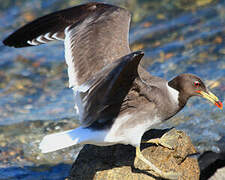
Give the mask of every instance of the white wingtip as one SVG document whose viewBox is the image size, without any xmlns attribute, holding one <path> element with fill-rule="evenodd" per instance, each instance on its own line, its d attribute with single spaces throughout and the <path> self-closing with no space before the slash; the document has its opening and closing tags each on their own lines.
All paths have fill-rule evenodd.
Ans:
<svg viewBox="0 0 225 180">
<path fill-rule="evenodd" d="M 63 132 L 52 134 L 45 136 L 41 142 L 39 146 L 39 150 L 40 149 L 42 153 L 46 153 L 55 151 L 61 149 L 77 144 L 79 140 L 79 138 L 73 136 L 73 132 L 76 130 L 74 129 L 75 130 L 71 130 Z"/>
</svg>

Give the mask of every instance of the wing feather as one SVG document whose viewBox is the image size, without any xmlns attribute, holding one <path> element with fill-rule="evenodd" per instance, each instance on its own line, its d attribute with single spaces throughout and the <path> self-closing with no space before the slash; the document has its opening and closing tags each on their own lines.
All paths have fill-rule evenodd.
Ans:
<svg viewBox="0 0 225 180">
<path fill-rule="evenodd" d="M 17 30 L 2 42 L 8 46 L 18 47 L 34 46 L 56 40 L 64 40 L 65 50 L 65 58 L 68 66 L 69 86 L 74 89 L 76 101 L 75 108 L 83 126 L 88 126 L 100 119 L 106 121 L 108 117 L 114 117 L 119 110 L 119 108 L 135 77 L 138 76 L 137 67 L 143 54 L 142 52 L 131 53 L 129 46 L 129 31 L 131 15 L 128 11 L 122 8 L 102 3 L 93 2 L 77 6 L 67 9 L 55 12 L 39 18 Z"/>
<path fill-rule="evenodd" d="M 67 9 L 55 12 L 37 19 L 19 29 L 3 41 L 5 45 L 17 47 L 35 46 L 55 40 L 64 40 L 65 48 L 65 58 L 68 66 L 69 84 L 70 88 L 76 88 L 87 80 L 105 66 L 125 55 L 130 53 L 128 38 L 130 22 L 130 13 L 125 9 L 111 5 L 100 3 L 92 2 Z"/>
<path fill-rule="evenodd" d="M 110 65 L 106 66 L 103 70 L 99 72 L 83 85 L 87 87 L 85 91 L 76 92 L 80 99 L 79 104 L 80 102 L 82 106 L 82 110 L 80 112 L 80 119 L 82 126 L 89 126 L 95 122 L 99 121 L 103 122 L 111 120 L 118 115 L 120 111 L 122 103 L 125 97 L 132 86 L 134 79 L 139 76 L 137 70 L 140 61 L 144 54 L 140 51 L 136 51 L 138 52 L 131 53 L 125 56 L 114 62 Z"/>
</svg>

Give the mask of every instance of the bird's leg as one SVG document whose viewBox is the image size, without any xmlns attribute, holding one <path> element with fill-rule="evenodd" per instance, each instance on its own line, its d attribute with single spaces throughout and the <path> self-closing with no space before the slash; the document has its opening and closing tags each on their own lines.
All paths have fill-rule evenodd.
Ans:
<svg viewBox="0 0 225 180">
<path fill-rule="evenodd" d="M 162 171 L 158 168 L 152 163 L 145 158 L 142 154 L 140 150 L 140 147 L 138 147 L 140 146 L 136 147 L 136 157 L 138 158 L 148 165 L 152 171 L 154 171 L 158 175 L 163 178 L 168 179 L 174 180 L 178 179 L 179 175 L 177 173 L 170 171 L 172 172 L 164 172 Z"/>
<path fill-rule="evenodd" d="M 142 141 L 142 143 L 152 143 L 158 145 L 160 145 L 169 149 L 174 149 L 176 145 L 178 138 L 179 134 L 177 134 L 177 132 L 175 128 L 173 128 L 173 129 L 166 133 L 160 138 L 151 139 L 147 141 Z"/>
</svg>

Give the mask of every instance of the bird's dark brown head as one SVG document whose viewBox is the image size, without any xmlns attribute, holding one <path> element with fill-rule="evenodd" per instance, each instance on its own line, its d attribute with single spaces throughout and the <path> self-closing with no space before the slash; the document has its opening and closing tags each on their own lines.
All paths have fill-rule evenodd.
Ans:
<svg viewBox="0 0 225 180">
<path fill-rule="evenodd" d="M 208 100 L 221 109 L 223 108 L 223 105 L 215 95 L 209 91 L 202 80 L 198 77 L 192 74 L 183 74 L 179 75 L 170 81 L 169 81 L 168 85 L 173 88 L 179 91 L 179 105 L 183 107 L 186 103 L 189 98 L 193 96 L 200 96 Z"/>
</svg>

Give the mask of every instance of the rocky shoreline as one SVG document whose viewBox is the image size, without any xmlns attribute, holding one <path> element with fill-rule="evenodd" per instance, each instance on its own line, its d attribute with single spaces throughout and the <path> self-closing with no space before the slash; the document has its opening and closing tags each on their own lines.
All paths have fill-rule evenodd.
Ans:
<svg viewBox="0 0 225 180">
<path fill-rule="evenodd" d="M 132 146 L 118 145 L 107 147 L 99 147 L 91 145 L 86 145 L 81 151 L 76 161 L 74 162 L 67 180 L 78 180 L 76 179 L 85 180 L 114 180 L 118 179 L 131 180 L 135 180 L 139 179 L 144 180 L 158 179 L 156 175 L 152 174 L 147 171 L 148 167 L 140 161 L 137 161 L 134 168 L 133 162 L 135 161 L 135 150 Z M 170 150 L 161 146 L 149 145 L 142 145 L 142 151 L 145 157 L 150 160 L 161 169 L 165 171 L 175 171 L 181 174 L 179 179 L 192 180 L 204 180 L 208 179 L 213 180 L 220 180 L 224 179 L 225 171 L 225 153 L 206 152 L 201 155 L 198 155 L 189 137 L 183 131 L 175 131 L 177 137 L 177 141 L 174 150 Z M 143 138 L 152 138 L 159 137 L 168 130 L 150 130 Z M 155 134 L 156 136 L 151 136 L 151 134 Z"/>
<path fill-rule="evenodd" d="M 0 174 L 3 173 L 3 178 L 12 177 L 14 178 L 21 177 L 21 173 L 25 176 L 31 177 L 42 180 L 43 178 L 47 180 L 52 180 L 53 175 L 61 180 L 66 178 L 70 180 L 85 179 L 102 179 L 101 176 L 113 179 L 118 179 L 118 176 L 129 179 L 141 178 L 142 179 L 151 177 L 149 171 L 141 171 L 148 169 L 143 163 L 138 161 L 135 167 L 133 166 L 135 159 L 135 148 L 131 146 L 121 145 L 117 145 L 106 147 L 99 147 L 91 145 L 86 145 L 77 157 L 78 148 L 74 147 L 48 154 L 41 154 L 38 150 L 38 145 L 43 134 L 50 133 L 78 126 L 70 120 L 62 120 L 55 123 L 50 121 L 49 122 L 37 121 L 30 123 L 19 124 L 12 126 L 7 126 L 0 128 L 0 130 L 4 135 L 0 141 L 0 145 L 1 165 Z M 225 169 L 225 143 L 224 138 L 217 142 L 216 142 L 221 152 L 206 151 L 196 155 L 196 151 L 189 137 L 183 131 L 176 131 L 177 137 L 176 150 L 170 150 L 161 146 L 157 146 L 152 144 L 142 144 L 142 151 L 147 159 L 149 159 L 154 162 L 157 166 L 166 171 L 172 170 L 181 172 L 184 178 L 182 179 L 197 179 L 204 180 L 208 179 L 213 180 L 220 180 L 224 179 Z M 148 139 L 160 137 L 171 129 L 166 129 L 164 130 L 151 130 L 144 135 L 143 139 Z M 29 131 L 35 128 L 36 135 Z M 12 172 L 12 176 L 8 176 L 8 172 Z M 14 139 L 10 138 L 14 135 Z M 160 157 L 159 161 L 156 160 Z M 22 133 L 19 131 L 25 131 Z M 20 135 L 15 135 L 19 133 Z"/>
<path fill-rule="evenodd" d="M 108 147 L 98 147 L 91 145 L 86 145 L 80 153 L 71 170 L 68 180 L 73 180 L 77 179 L 84 180 L 100 180 L 114 180 L 118 179 L 131 180 L 131 179 L 135 180 L 140 179 L 145 180 L 152 179 L 156 179 L 157 175 L 156 174 L 152 174 L 147 171 L 148 167 L 140 161 L 135 159 L 135 148 L 130 146 L 120 145 L 116 145 Z M 190 138 L 182 131 L 175 131 L 176 137 L 174 140 L 175 146 L 174 150 L 170 150 L 161 146 L 149 145 L 143 144 L 142 149 L 143 155 L 161 169 L 165 171 L 173 171 L 177 172 L 181 175 L 180 179 L 184 179 L 188 180 L 199 179 L 200 174 L 200 170 L 197 159 L 189 156 L 196 153 L 195 149 L 191 142 Z M 161 134 L 163 131 L 158 131 L 157 135 Z M 153 131 L 155 135 L 156 130 L 153 130 L 147 134 L 149 134 Z M 136 161 L 135 168 L 133 164 L 134 161 Z"/>
</svg>

